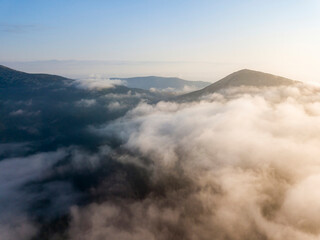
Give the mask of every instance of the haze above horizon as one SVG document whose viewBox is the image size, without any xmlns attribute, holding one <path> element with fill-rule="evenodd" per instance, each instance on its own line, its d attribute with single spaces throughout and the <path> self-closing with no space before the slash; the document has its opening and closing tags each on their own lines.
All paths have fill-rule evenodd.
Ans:
<svg viewBox="0 0 320 240">
<path fill-rule="evenodd" d="M 0 0 L 0 63 L 28 72 L 44 72 L 70 76 L 86 76 L 92 74 L 103 74 L 108 76 L 123 77 L 147 75 L 174 76 L 192 80 L 214 81 L 230 73 L 243 68 L 249 68 L 304 81 L 319 81 L 320 70 L 317 65 L 320 54 L 320 2 L 315 0 L 305 1 L 300 0 L 268 1 L 191 1 L 80 1 Z M 46 61 L 54 58 L 59 61 Z"/>
</svg>

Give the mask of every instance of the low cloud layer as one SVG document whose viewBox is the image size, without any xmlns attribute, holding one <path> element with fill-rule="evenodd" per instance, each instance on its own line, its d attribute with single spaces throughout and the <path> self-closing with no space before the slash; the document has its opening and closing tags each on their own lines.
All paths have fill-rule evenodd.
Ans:
<svg viewBox="0 0 320 240">
<path fill-rule="evenodd" d="M 170 94 L 179 95 L 187 93 L 194 91 L 200 90 L 201 88 L 194 86 L 185 85 L 180 89 L 172 88 L 170 87 L 162 89 L 152 88 L 149 89 L 151 92 L 163 94 Z"/>
<path fill-rule="evenodd" d="M 50 239 L 95 240 L 103 239 L 138 240 L 160 240 L 175 239 L 198 240 L 214 239 L 251 240 L 261 239 L 280 240 L 307 240 L 320 239 L 320 218 L 318 212 L 320 208 L 320 195 L 317 190 L 320 183 L 320 89 L 314 86 L 298 84 L 290 86 L 262 88 L 246 87 L 231 88 L 203 97 L 200 101 L 187 103 L 163 102 L 152 104 L 143 100 L 137 105 L 129 105 L 132 101 L 144 98 L 144 94 L 130 93 L 109 93 L 95 100 L 92 96 L 75 102 L 79 112 L 96 107 L 106 98 L 102 108 L 110 114 L 119 113 L 119 117 L 93 124 L 90 120 L 87 125 L 81 125 L 86 143 L 94 142 L 93 146 L 70 144 L 54 151 L 32 152 L 34 143 L 3 145 L 1 154 L 8 157 L 0 161 L 0 191 L 4 198 L 0 199 L 0 236 L 6 240 L 17 239 Z M 131 110 L 120 113 L 123 107 Z M 19 147 L 22 156 L 16 155 Z"/>
<path fill-rule="evenodd" d="M 92 89 L 98 90 L 112 88 L 118 85 L 125 85 L 126 83 L 125 81 L 116 79 L 112 80 L 108 78 L 105 78 L 101 76 L 97 75 L 94 75 L 87 79 L 85 79 L 77 80 L 76 83 L 78 86 L 79 87 L 85 89 L 94 90 Z"/>
<path fill-rule="evenodd" d="M 318 211 L 320 207 L 320 196 L 317 192 L 320 180 L 320 136 L 320 107 L 318 90 L 307 86 L 296 86 L 262 89 L 264 90 L 237 88 L 225 91 L 221 94 L 214 94 L 199 102 L 183 104 L 164 102 L 153 105 L 142 103 L 120 120 L 95 130 L 108 136 L 117 135 L 123 142 L 122 149 L 131 153 L 118 156 L 118 160 L 124 163 L 133 164 L 146 170 L 149 176 L 149 192 L 144 199 L 111 199 L 84 207 L 72 207 L 72 220 L 69 231 L 71 239 L 236 239 L 318 239 L 320 222 Z"/>
<path fill-rule="evenodd" d="M 21 239 L 30 239 L 37 231 L 37 227 L 30 219 L 35 216 L 28 216 L 27 211 L 30 203 L 36 198 L 41 196 L 26 192 L 23 187 L 30 182 L 38 180 L 46 174 L 55 163 L 66 156 L 66 152 L 63 150 L 59 150 L 55 152 L 41 153 L 28 156 L 29 157 L 21 157 L 4 159 L 0 161 L 0 190 L 1 194 L 0 203 L 0 239 L 8 240 Z"/>
</svg>

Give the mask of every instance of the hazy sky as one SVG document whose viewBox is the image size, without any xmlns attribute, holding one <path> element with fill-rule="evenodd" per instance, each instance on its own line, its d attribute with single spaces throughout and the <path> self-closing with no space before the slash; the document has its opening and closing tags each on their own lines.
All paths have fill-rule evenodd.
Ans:
<svg viewBox="0 0 320 240">
<path fill-rule="evenodd" d="M 80 75 L 92 73 L 104 73 L 108 75 L 128 76 L 137 74 L 142 75 L 173 75 L 194 79 L 214 80 L 230 72 L 243 68 L 249 68 L 273 73 L 297 79 L 318 81 L 320 56 L 320 1 L 314 0 L 232 0 L 209 1 L 201 0 L 160 0 L 156 1 L 148 0 L 127 1 L 123 0 L 106 1 L 98 0 L 54 0 L 0 0 L 0 59 L 1 63 L 14 62 L 57 60 L 115 61 L 117 63 L 104 62 L 109 68 L 84 67 L 86 62 L 73 62 L 73 66 L 78 66 L 65 71 L 50 62 L 45 62 L 46 68 L 40 62 L 38 66 L 33 63 L 31 68 L 20 63 L 20 69 L 32 71 L 47 71 L 70 75 Z"/>
</svg>

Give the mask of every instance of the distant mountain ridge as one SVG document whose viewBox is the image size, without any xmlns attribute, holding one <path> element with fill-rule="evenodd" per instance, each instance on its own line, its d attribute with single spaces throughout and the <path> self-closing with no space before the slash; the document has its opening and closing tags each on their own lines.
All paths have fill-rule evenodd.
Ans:
<svg viewBox="0 0 320 240">
<path fill-rule="evenodd" d="M 28 86 L 37 87 L 52 87 L 56 86 L 60 84 L 66 84 L 74 82 L 75 80 L 56 75 L 33 73 L 27 73 L 19 71 L 0 65 L 0 88 L 13 87 L 24 87 Z M 137 88 L 145 90 L 156 89 L 156 90 L 173 91 L 171 92 L 178 91 L 176 92 L 188 90 L 191 91 L 203 88 L 211 84 L 209 82 L 199 81 L 189 81 L 174 77 L 167 77 L 149 76 L 144 77 L 120 78 L 111 78 L 111 80 L 117 79 L 122 80 L 126 82 L 126 87 L 131 88 Z"/>
<path fill-rule="evenodd" d="M 71 83 L 74 80 L 63 77 L 57 75 L 43 74 L 32 74 L 19 71 L 0 65 L 0 88 L 13 87 L 24 87 L 29 86 L 36 87 L 34 86 L 45 87 L 52 87 L 58 85 L 67 83 Z"/>
<path fill-rule="evenodd" d="M 78 87 L 77 82 L 74 80 L 54 75 L 44 74 L 31 74 L 17 71 L 0 65 L 0 143 L 40 141 L 47 151 L 56 144 L 76 142 L 87 146 L 91 146 L 92 142 L 89 138 L 84 127 L 90 124 L 101 124 L 115 119 L 121 116 L 130 109 L 138 105 L 142 99 L 147 102 L 152 103 L 165 99 L 162 94 L 149 91 L 142 89 L 133 89 L 122 85 L 94 90 L 87 88 Z"/>
<path fill-rule="evenodd" d="M 181 101 L 188 100 L 186 101 L 192 100 L 196 100 L 202 96 L 206 95 L 211 94 L 220 90 L 232 87 L 248 86 L 259 87 L 277 86 L 286 85 L 291 85 L 299 82 L 294 80 L 262 72 L 246 69 L 244 69 L 239 71 L 235 72 L 212 84 L 200 90 L 178 96 L 178 100 L 183 100 Z"/>
<path fill-rule="evenodd" d="M 106 92 L 110 92 L 121 93 L 131 91 L 142 94 L 149 94 L 156 95 L 160 97 L 160 94 L 151 92 L 143 89 L 134 88 L 130 88 L 126 86 L 120 85 L 115 85 L 114 87 L 110 87 L 102 88 L 97 91 L 87 88 L 78 87 L 77 80 L 66 78 L 61 76 L 48 74 L 28 73 L 23 72 L 19 71 L 0 65 L 0 94 L 5 95 L 26 95 L 30 96 L 34 95 L 51 96 L 53 97 L 52 101 L 58 101 L 62 99 L 60 98 L 66 99 L 72 97 L 84 95 L 91 95 L 92 97 L 96 97 L 102 95 Z M 59 98 L 55 99 L 58 94 Z"/>
<path fill-rule="evenodd" d="M 111 80 L 119 79 L 120 80 L 126 81 L 126 86 L 130 88 L 139 88 L 147 90 L 149 90 L 153 88 L 159 90 L 164 90 L 181 91 L 185 90 L 187 88 L 191 89 L 191 91 L 195 89 L 201 89 L 211 84 L 209 82 L 199 81 L 189 81 L 174 77 L 166 77 L 150 76 L 146 76 L 144 77 L 120 78 L 111 78 Z"/>
<path fill-rule="evenodd" d="M 247 86 L 261 87 L 272 86 L 289 85 L 297 83 L 297 81 L 267 73 L 246 69 L 245 69 L 235 72 L 212 84 L 208 82 L 194 81 L 189 81 L 173 77 L 159 77 L 155 76 L 124 78 L 111 78 L 111 80 L 118 79 L 125 81 L 127 83 L 125 88 L 132 88 L 144 90 L 149 90 L 153 88 L 160 90 L 164 90 L 171 89 L 177 91 L 182 90 L 186 87 L 193 88 L 202 88 L 202 89 L 178 96 L 177 99 L 182 100 L 195 100 L 202 96 L 216 92 L 222 89 L 225 89 L 230 87 Z M 55 87 L 68 86 L 75 81 L 75 80 L 56 75 L 44 74 L 31 74 L 11 69 L 4 66 L 0 65 L 0 88 L 15 87 L 23 88 L 24 87 L 41 88 L 48 87 L 54 89 Z"/>
</svg>

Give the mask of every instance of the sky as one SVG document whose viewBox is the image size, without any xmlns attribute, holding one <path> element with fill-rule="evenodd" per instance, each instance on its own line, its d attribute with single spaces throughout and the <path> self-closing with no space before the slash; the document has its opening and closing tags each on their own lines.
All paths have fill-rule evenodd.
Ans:
<svg viewBox="0 0 320 240">
<path fill-rule="evenodd" d="M 88 0 L 54 0 L 0 0 L 0 63 L 26 71 L 55 73 L 70 76 L 83 76 L 95 74 L 103 74 L 109 76 L 125 76 L 148 75 L 175 76 L 195 80 L 214 81 L 225 75 L 243 68 L 248 68 L 267 72 L 304 81 L 320 81 L 320 69 L 318 65 L 320 58 L 320 0 L 263 0 L 259 1 L 249 0 L 197 0 L 139 0 L 135 1 L 123 0 L 116 1 Z"/>
</svg>

